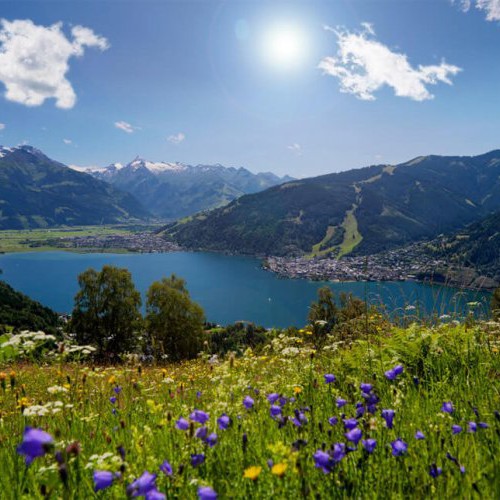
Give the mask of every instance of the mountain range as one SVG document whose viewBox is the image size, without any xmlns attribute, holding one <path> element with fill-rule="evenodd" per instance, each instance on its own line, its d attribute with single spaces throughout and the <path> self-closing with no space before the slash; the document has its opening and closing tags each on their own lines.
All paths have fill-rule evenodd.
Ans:
<svg viewBox="0 0 500 500">
<path fill-rule="evenodd" d="M 186 247 L 249 254 L 286 255 L 323 255 L 340 256 L 348 254 L 363 255 L 382 251 L 416 241 L 433 238 L 440 234 L 454 231 L 483 218 L 500 209 L 500 150 L 477 156 L 424 156 L 396 165 L 379 165 L 285 183 L 256 194 L 244 196 L 219 209 L 172 224 L 166 228 L 165 235 Z"/>
<path fill-rule="evenodd" d="M 86 174 L 72 170 L 64 165 L 49 158 L 39 150 L 30 146 L 19 146 L 12 148 L 0 147 L 0 229 L 16 229 L 39 228 L 57 225 L 83 225 L 106 224 L 143 219 L 151 216 L 134 197 Z"/>
<path fill-rule="evenodd" d="M 173 220 L 212 208 L 223 206 L 245 194 L 254 193 L 293 179 L 287 176 L 281 178 L 269 172 L 255 174 L 244 168 L 225 167 L 219 164 L 213 165 L 198 165 L 194 166 L 181 163 L 151 162 L 138 157 L 126 165 L 118 163 L 102 168 L 78 169 L 93 176 L 135 196 L 149 212 L 160 218 Z"/>
</svg>

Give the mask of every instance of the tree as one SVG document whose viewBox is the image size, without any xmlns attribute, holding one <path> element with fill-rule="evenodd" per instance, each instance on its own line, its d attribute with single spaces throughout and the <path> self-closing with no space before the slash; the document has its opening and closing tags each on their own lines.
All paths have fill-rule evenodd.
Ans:
<svg viewBox="0 0 500 500">
<path fill-rule="evenodd" d="M 318 298 L 317 302 L 312 302 L 309 311 L 308 320 L 313 326 L 315 333 L 330 332 L 338 320 L 338 308 L 335 302 L 334 296 L 332 290 L 326 286 L 317 290 Z"/>
<path fill-rule="evenodd" d="M 191 299 L 184 280 L 172 274 L 169 278 L 164 278 L 160 281 L 152 284 L 147 292 L 146 319 L 146 328 L 157 354 L 167 354 L 170 360 L 176 361 L 196 357 L 202 346 L 204 319 L 204 313 L 202 308 Z"/>
<path fill-rule="evenodd" d="M 492 313 L 494 318 L 499 319 L 500 319 L 500 287 L 494 291 L 491 302 L 491 307 Z"/>
<path fill-rule="evenodd" d="M 92 268 L 80 274 L 78 278 L 80 289 L 75 298 L 75 304 L 69 326 L 70 330 L 76 334 L 76 339 L 79 343 L 95 345 L 97 349 L 97 356 L 102 357 L 129 352 L 135 348 L 142 321 L 140 310 L 141 302 L 141 297 L 134 285 L 129 270 L 106 265 L 98 272 Z"/>
</svg>

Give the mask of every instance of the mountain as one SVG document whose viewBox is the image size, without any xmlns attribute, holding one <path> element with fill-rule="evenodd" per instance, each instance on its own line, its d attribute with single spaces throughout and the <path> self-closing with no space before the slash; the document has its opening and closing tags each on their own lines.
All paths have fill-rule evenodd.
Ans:
<svg viewBox="0 0 500 500">
<path fill-rule="evenodd" d="M 500 209 L 500 150 L 478 156 L 464 157 L 423 156 L 398 165 L 379 165 L 285 183 L 257 194 L 244 196 L 226 206 L 167 227 L 165 235 L 188 247 L 251 254 L 284 255 L 323 255 L 370 254 L 419 240 L 432 238 L 442 233 L 450 232 Z"/>
<path fill-rule="evenodd" d="M 143 202 L 146 208 L 156 216 L 172 220 L 209 209 L 222 206 L 245 194 L 257 192 L 293 179 L 286 176 L 281 178 L 271 173 L 254 174 L 244 168 L 227 168 L 220 165 L 198 165 L 194 166 L 181 163 L 153 162 L 137 158 L 125 166 L 116 163 L 104 168 L 90 168 L 85 171 L 100 180 L 108 182 L 119 189 L 130 193 Z"/>
<path fill-rule="evenodd" d="M 17 229 L 36 228 L 57 225 L 88 225 L 106 223 L 114 223 L 146 218 L 149 214 L 132 195 L 120 191 L 111 186 L 84 173 L 75 171 L 49 158 L 40 151 L 30 146 L 20 146 L 13 148 L 0 147 L 0 229 Z"/>
</svg>

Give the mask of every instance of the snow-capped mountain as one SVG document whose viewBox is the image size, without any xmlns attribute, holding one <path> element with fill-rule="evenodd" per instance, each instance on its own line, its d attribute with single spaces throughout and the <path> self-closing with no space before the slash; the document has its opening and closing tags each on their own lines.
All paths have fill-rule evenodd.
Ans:
<svg viewBox="0 0 500 500">
<path fill-rule="evenodd" d="M 157 216 L 172 220 L 226 204 L 243 195 L 257 192 L 293 179 L 287 176 L 281 178 L 271 173 L 261 173 L 255 174 L 244 168 L 225 167 L 219 164 L 211 165 L 190 165 L 177 162 L 154 162 L 137 157 L 126 165 L 115 163 L 105 167 L 73 168 L 88 173 L 97 179 L 105 181 L 120 189 L 133 194 L 150 211 Z"/>
</svg>

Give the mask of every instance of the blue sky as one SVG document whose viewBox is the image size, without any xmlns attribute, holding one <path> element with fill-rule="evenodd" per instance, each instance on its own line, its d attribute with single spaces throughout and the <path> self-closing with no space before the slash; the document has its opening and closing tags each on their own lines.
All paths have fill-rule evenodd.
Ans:
<svg viewBox="0 0 500 500">
<path fill-rule="evenodd" d="M 440 0 L 248 1 L 119 1 L 31 1 L 0 2 L 0 18 L 4 19 L 0 32 L 0 144 L 15 145 L 26 141 L 66 164 L 103 166 L 113 162 L 127 162 L 137 155 L 150 159 L 191 163 L 214 163 L 304 177 L 378 163 L 396 163 L 423 154 L 476 154 L 500 147 L 500 0 Z"/>
</svg>

